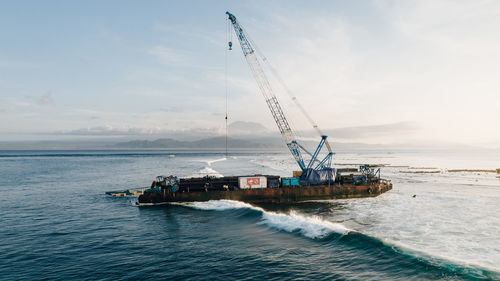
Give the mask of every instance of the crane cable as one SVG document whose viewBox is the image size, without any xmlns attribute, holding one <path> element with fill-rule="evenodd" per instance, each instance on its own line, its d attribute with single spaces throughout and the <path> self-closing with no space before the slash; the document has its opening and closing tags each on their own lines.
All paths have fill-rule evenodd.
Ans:
<svg viewBox="0 0 500 281">
<path fill-rule="evenodd" d="M 228 157 L 228 51 L 231 50 L 231 44 L 233 43 L 229 43 L 229 48 L 225 47 L 225 154 L 226 160 Z M 232 36 L 232 34 L 230 29 L 231 27 L 228 19 L 226 19 L 226 42 L 231 42 Z"/>
<path fill-rule="evenodd" d="M 248 38 L 259 56 L 261 57 L 262 61 L 266 64 L 285 91 L 309 122 L 310 124 L 322 138 L 324 134 L 318 126 L 300 103 L 297 98 L 287 86 L 281 77 L 273 66 L 269 62 L 252 39 L 248 37 Z M 332 152 L 331 146 L 326 139 L 325 144 L 329 152 Z"/>
<path fill-rule="evenodd" d="M 245 34 L 245 36 L 249 41 L 252 45 L 255 51 L 256 55 L 258 55 L 261 59 L 272 71 L 274 70 L 270 65 L 266 58 L 260 50 L 257 45 L 247 33 L 243 30 Z M 292 134 L 297 138 L 303 138 L 303 136 L 299 130 L 297 130 L 297 126 L 295 126 L 294 121 L 293 119 L 287 119 L 288 122 L 292 130 Z M 287 109 L 286 108 L 282 108 L 282 110 L 286 113 L 287 113 Z M 291 114 L 286 114 L 287 116 L 291 116 Z"/>
</svg>

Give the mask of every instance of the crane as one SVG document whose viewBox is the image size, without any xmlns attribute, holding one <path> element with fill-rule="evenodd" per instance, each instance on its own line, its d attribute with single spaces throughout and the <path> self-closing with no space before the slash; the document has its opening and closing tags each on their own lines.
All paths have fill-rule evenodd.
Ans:
<svg viewBox="0 0 500 281">
<path fill-rule="evenodd" d="M 321 133 L 318 127 L 307 114 L 301 105 L 293 98 L 294 102 L 298 105 L 302 112 L 321 136 L 320 143 L 312 154 L 299 143 L 296 135 L 292 129 L 270 84 L 262 67 L 256 52 L 256 46 L 243 29 L 241 25 L 233 14 L 226 12 L 229 20 L 230 20 L 240 44 L 242 51 L 261 92 L 269 108 L 284 141 L 304 174 L 313 171 L 324 171 L 331 170 L 331 161 L 334 154 L 327 140 L 327 136 Z M 327 155 L 321 160 L 317 159 L 324 145 L 328 150 Z M 304 159 L 303 152 L 307 154 L 311 157 L 308 162 Z M 229 42 L 229 48 L 232 49 L 232 42 Z M 267 61 L 264 56 L 263 61 Z"/>
</svg>

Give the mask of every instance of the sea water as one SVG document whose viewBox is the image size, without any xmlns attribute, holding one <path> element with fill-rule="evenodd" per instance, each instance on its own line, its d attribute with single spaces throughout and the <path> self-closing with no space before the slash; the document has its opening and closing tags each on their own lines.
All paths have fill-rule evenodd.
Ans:
<svg viewBox="0 0 500 281">
<path fill-rule="evenodd" d="M 148 186 L 157 175 L 173 175 L 183 176 L 266 174 L 289 176 L 296 165 L 289 154 L 278 152 L 232 152 L 227 158 L 222 153 L 206 151 L 0 151 L 0 280 L 32 279 L 43 280 L 134 280 L 138 279 L 233 280 L 249 279 L 264 280 L 331 279 L 350 280 L 420 280 L 424 279 L 465 280 L 500 280 L 500 179 L 497 174 L 484 172 L 448 172 L 449 169 L 500 169 L 498 153 L 470 153 L 426 151 L 408 152 L 367 151 L 363 152 L 340 152 L 333 158 L 337 165 L 351 167 L 360 163 L 387 164 L 382 170 L 382 176 L 391 180 L 394 186 L 392 190 L 374 198 L 314 201 L 285 205 L 257 206 L 242 202 L 226 200 L 165 205 L 153 207 L 138 207 L 134 205 L 136 198 L 116 198 L 104 194 L 108 191 Z M 407 173 L 411 171 L 439 171 L 439 173 Z"/>
</svg>

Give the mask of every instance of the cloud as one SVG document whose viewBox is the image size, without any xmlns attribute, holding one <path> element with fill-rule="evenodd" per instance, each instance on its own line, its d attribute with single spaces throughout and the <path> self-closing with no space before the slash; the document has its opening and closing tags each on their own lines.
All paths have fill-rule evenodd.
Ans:
<svg viewBox="0 0 500 281">
<path fill-rule="evenodd" d="M 168 136 L 179 140 L 188 139 L 198 139 L 208 137 L 221 135 L 225 133 L 223 127 L 218 128 L 214 127 L 176 129 L 169 127 L 120 127 L 108 125 L 104 125 L 100 126 L 97 126 L 64 131 L 55 131 L 48 134 L 49 135 L 72 136 L 100 136 L 104 137 L 121 136 L 125 136 L 146 138 L 150 136 L 157 137 Z M 231 135 L 267 135 L 274 133 L 262 125 L 254 122 L 245 122 L 237 121 L 229 124 L 228 127 Z M 279 133 L 274 136 L 279 137 Z"/>
<path fill-rule="evenodd" d="M 48 92 L 42 95 L 40 99 L 38 99 L 37 103 L 40 105 L 52 105 L 54 104 L 54 100 L 50 91 L 48 91 Z"/>
<path fill-rule="evenodd" d="M 154 135 L 158 134 L 165 133 L 165 130 L 157 128 L 139 128 L 135 127 L 127 128 L 116 128 L 112 126 L 98 126 L 94 127 L 83 128 L 67 131 L 57 131 L 52 134 L 59 135 L 66 135 L 89 136 L 116 136 L 139 135 Z"/>
<path fill-rule="evenodd" d="M 420 128 L 416 123 L 412 122 L 398 122 L 396 123 L 367 126 L 363 126 L 349 127 L 326 130 L 324 131 L 330 136 L 336 138 L 348 139 L 359 138 L 366 138 L 376 136 L 386 136 L 414 132 L 420 129 Z"/>
<path fill-rule="evenodd" d="M 208 135 L 215 135 L 225 133 L 215 128 L 187 128 L 182 130 L 162 127 L 115 127 L 108 124 L 103 126 L 98 126 L 65 131 L 57 131 L 52 133 L 52 135 L 66 135 L 89 136 L 148 136 L 169 135 L 183 137 L 189 135 L 189 136 L 202 137 Z M 421 129 L 415 122 L 399 122 L 395 123 L 367 126 L 357 126 L 322 130 L 325 134 L 332 138 L 350 140 L 369 139 L 374 137 L 389 136 L 397 136 L 397 135 L 417 132 Z M 253 134 L 256 136 L 280 136 L 277 131 L 271 130 L 259 123 L 242 121 L 237 121 L 229 124 L 228 128 L 231 135 L 244 135 Z M 308 137 L 316 134 L 314 130 L 299 131 L 301 136 Z"/>
<path fill-rule="evenodd" d="M 162 62 L 168 64 L 183 64 L 187 63 L 191 61 L 190 57 L 185 54 L 180 52 L 180 51 L 167 47 L 158 45 L 152 48 L 148 51 L 148 53 L 156 57 Z"/>
<path fill-rule="evenodd" d="M 167 129 L 159 127 L 115 127 L 108 125 L 103 126 L 98 126 L 85 128 L 81 128 L 73 130 L 65 131 L 56 131 L 49 134 L 52 135 L 61 135 L 84 136 L 151 136 L 174 135 L 201 135 L 212 134 L 216 131 L 212 128 L 197 129 L 177 130 Z"/>
<path fill-rule="evenodd" d="M 176 106 L 165 107 L 160 109 L 160 111 L 165 112 L 169 112 L 178 113 L 185 112 L 185 107 L 180 105 L 174 105 Z"/>
</svg>

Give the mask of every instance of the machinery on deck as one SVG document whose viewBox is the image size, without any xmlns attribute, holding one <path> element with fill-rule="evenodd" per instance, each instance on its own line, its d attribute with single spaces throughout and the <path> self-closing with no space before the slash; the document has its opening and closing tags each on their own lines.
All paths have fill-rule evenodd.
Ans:
<svg viewBox="0 0 500 281">
<path fill-rule="evenodd" d="M 322 134 L 318 127 L 307 114 L 301 106 L 300 109 L 320 135 L 321 139 L 314 153 L 309 152 L 304 146 L 300 144 L 288 121 L 259 61 L 256 50 L 255 45 L 244 30 L 234 15 L 229 12 L 226 12 L 235 32 L 246 60 L 276 123 L 283 139 L 302 171 L 302 180 L 317 182 L 316 179 L 320 179 L 321 183 L 333 181 L 335 178 L 335 171 L 331 167 L 332 157 L 334 154 L 328 141 L 327 136 Z M 325 145 L 328 151 L 322 160 L 318 160 L 321 150 Z M 311 158 L 307 161 L 302 153 L 308 154 Z M 230 40 L 228 48 L 232 49 L 232 43 Z M 262 60 L 266 61 L 265 57 L 262 56 Z"/>
</svg>

